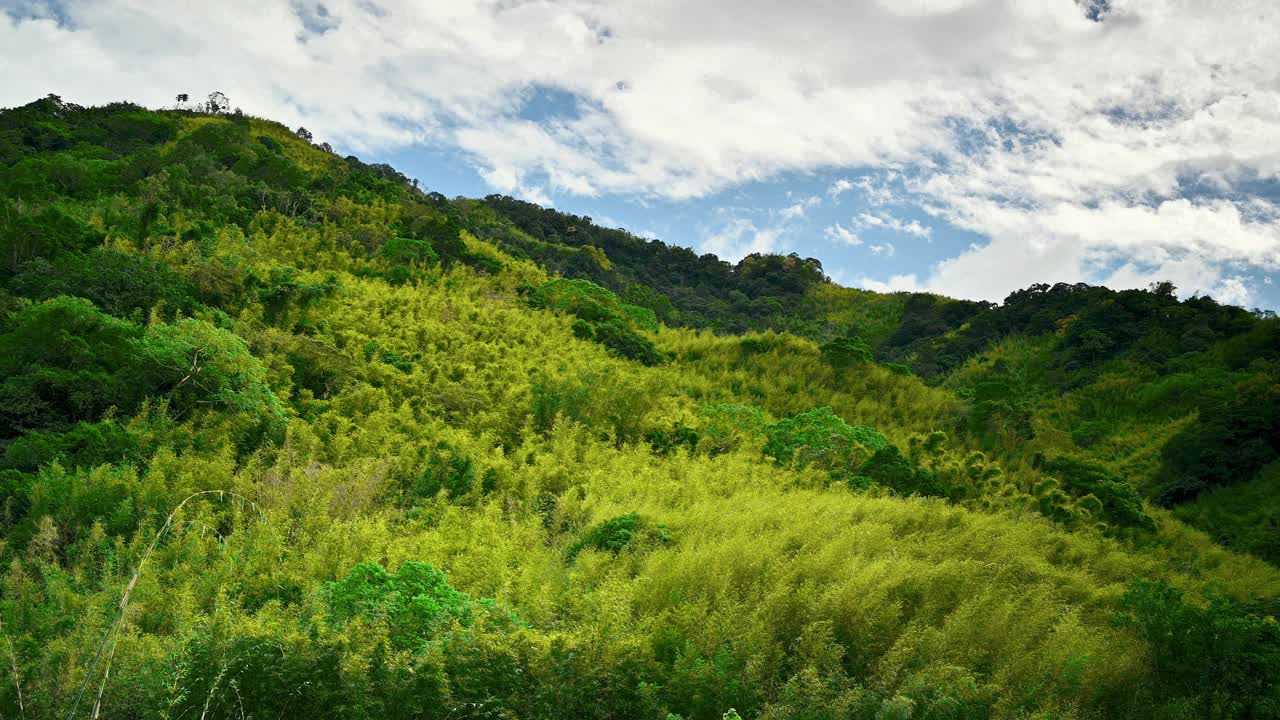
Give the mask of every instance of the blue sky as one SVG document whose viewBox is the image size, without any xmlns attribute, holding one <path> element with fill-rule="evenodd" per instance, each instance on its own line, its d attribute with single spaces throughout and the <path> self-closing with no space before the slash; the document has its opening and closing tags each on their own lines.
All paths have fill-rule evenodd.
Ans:
<svg viewBox="0 0 1280 720">
<path fill-rule="evenodd" d="M 584 0 L 240 0 L 188 5 L 179 13 L 162 0 L 0 0 L 0 105 L 20 104 L 53 91 L 81 105 L 124 99 L 170 107 L 176 94 L 223 91 L 248 112 L 307 127 L 320 139 L 370 161 L 388 162 L 445 195 L 509 194 L 731 259 L 753 251 L 794 252 L 819 258 L 837 282 L 875 289 L 921 289 L 993 301 L 1034 282 L 1081 281 L 1130 288 L 1169 278 L 1186 294 L 1203 293 L 1250 307 L 1280 308 L 1280 71 L 1265 58 L 1280 57 L 1280 6 L 1269 0 L 872 0 L 832 3 L 821 0 L 650 0 L 642 4 Z"/>
</svg>

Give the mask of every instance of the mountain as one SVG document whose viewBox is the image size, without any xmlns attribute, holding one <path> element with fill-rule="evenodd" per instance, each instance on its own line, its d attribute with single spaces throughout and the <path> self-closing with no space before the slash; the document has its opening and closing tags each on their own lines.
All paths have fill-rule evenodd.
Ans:
<svg viewBox="0 0 1280 720">
<path fill-rule="evenodd" d="M 734 264 L 504 197 L 447 199 L 387 167 L 337 155 L 302 130 L 218 108 L 155 111 L 125 103 L 86 109 L 52 96 L 0 113 L 0 622 L 0 713 L 7 717 L 699 718 L 1257 718 L 1280 717 L 1280 320 L 1176 292 L 1169 284 L 1125 292 L 1081 285 L 1033 286 L 993 305 L 920 294 L 877 294 L 833 285 L 814 258 L 754 254 Z"/>
</svg>

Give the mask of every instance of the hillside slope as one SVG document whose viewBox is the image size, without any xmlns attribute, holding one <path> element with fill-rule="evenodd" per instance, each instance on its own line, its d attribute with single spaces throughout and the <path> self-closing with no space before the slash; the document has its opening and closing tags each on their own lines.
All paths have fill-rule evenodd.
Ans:
<svg viewBox="0 0 1280 720">
<path fill-rule="evenodd" d="M 1245 490 L 1280 458 L 1280 319 L 1273 313 L 1220 305 L 1207 296 L 1178 300 L 1171 284 L 1121 292 L 1085 285 L 1037 285 L 1012 294 L 1000 305 L 955 300 L 922 293 L 879 294 L 839 287 L 823 277 L 818 260 L 751 254 L 736 265 L 594 225 L 587 219 L 492 195 L 482 213 L 472 201 L 457 202 L 472 231 L 514 254 L 571 277 L 594 281 L 657 313 L 666 324 L 734 332 L 770 330 L 795 334 L 823 343 L 844 343 L 844 361 L 865 365 L 868 359 L 949 389 L 965 406 L 952 423 L 935 424 L 1014 468 L 1039 465 L 1041 455 L 1067 455 L 1100 464 L 1137 486 L 1147 497 L 1231 546 L 1280 563 L 1280 496 Z M 1237 491 L 1252 497 L 1250 513 L 1239 515 L 1210 511 Z M 1196 499 L 1220 488 L 1209 505 Z"/>
<path fill-rule="evenodd" d="M 245 116 L 150 111 L 126 104 L 84 109 L 52 97 L 0 114 L 0 493 L 3 497 L 0 713 L 14 717 L 135 717 L 578 718 L 1270 718 L 1280 715 L 1280 570 L 1185 525 L 1185 518 L 1265 557 L 1275 535 L 1242 531 L 1238 497 L 1265 518 L 1275 477 L 1266 442 L 1275 369 L 1273 323 L 1202 301 L 1179 303 L 1160 291 L 1136 296 L 1215 334 L 1154 367 L 1145 360 L 1153 332 L 1110 336 L 1119 348 L 1073 356 L 1075 323 L 1104 327 L 1089 311 L 1115 294 L 1087 301 L 1060 333 L 1004 319 L 1009 310 L 924 296 L 882 296 L 831 286 L 813 260 L 754 257 L 736 267 L 578 223 L 542 237 L 508 200 L 450 200 L 422 192 L 392 169 L 337 157 L 275 123 Z M 1236 469 L 1219 478 L 1214 453 L 1231 455 Z M 1144 502 L 1143 492 L 1178 503 L 1173 513 Z"/>
</svg>

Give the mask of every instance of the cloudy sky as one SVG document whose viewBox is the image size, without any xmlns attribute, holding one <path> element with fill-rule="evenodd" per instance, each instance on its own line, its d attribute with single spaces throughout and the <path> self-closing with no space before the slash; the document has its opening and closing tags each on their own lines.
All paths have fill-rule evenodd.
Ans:
<svg viewBox="0 0 1280 720">
<path fill-rule="evenodd" d="M 175 94 L 222 91 L 247 112 L 306 127 L 341 151 L 392 164 L 446 195 L 510 194 L 732 259 L 756 250 L 816 256 L 840 283 L 878 289 L 927 289 L 955 296 L 994 299 L 1034 282 L 1083 281 L 1132 288 L 1169 278 L 1185 296 L 1196 292 L 1250 307 L 1280 308 L 1280 2 L 1263 0 L 217 0 L 0 0 L 0 106 L 18 105 L 52 92 L 83 105 L 125 99 L 152 106 L 172 105 Z"/>
</svg>

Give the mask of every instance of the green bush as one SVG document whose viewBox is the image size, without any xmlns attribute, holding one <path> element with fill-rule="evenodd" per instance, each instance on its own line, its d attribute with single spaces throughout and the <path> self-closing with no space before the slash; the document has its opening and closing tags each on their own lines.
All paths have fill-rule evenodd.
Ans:
<svg viewBox="0 0 1280 720">
<path fill-rule="evenodd" d="M 459 499 L 470 493 L 475 484 L 476 470 L 473 461 L 468 457 L 459 453 L 444 443 L 438 443 L 433 450 L 425 453 L 422 470 L 413 487 L 413 496 L 420 498 L 430 498 L 445 490 L 450 499 Z"/>
<path fill-rule="evenodd" d="M 31 473 L 56 460 L 69 467 L 91 467 L 106 463 L 128 463 L 140 461 L 144 456 L 140 438 L 112 419 L 95 423 L 81 422 L 69 431 L 59 433 L 43 431 L 30 432 L 13 441 L 4 451 L 0 466 Z"/>
<path fill-rule="evenodd" d="M 86 298 L 107 313 L 126 318 L 136 314 L 144 317 L 153 308 L 161 306 L 169 318 L 178 313 L 190 313 L 196 305 L 194 288 L 190 282 L 164 264 L 147 258 L 106 248 L 99 248 L 83 254 L 63 254 L 53 261 L 38 258 L 24 265 L 11 286 L 17 294 L 39 300 L 65 295 Z"/>
<path fill-rule="evenodd" d="M 266 383 L 266 371 L 241 339 L 229 332 L 201 320 L 184 319 L 172 324 L 153 325 L 132 342 L 131 377 L 143 394 L 167 396 L 172 408 L 180 413 L 189 412 L 199 407 L 212 405 L 268 423 L 281 423 L 284 419 L 284 408 Z"/>
<path fill-rule="evenodd" d="M 844 336 L 821 345 L 820 350 L 825 360 L 835 369 L 839 371 L 856 366 L 873 362 L 873 354 L 870 345 L 858 337 L 852 336 Z"/>
<path fill-rule="evenodd" d="M 1075 498 L 1095 498 L 1097 506 L 1094 516 L 1116 530 L 1127 529 L 1153 531 L 1157 528 L 1152 517 L 1145 512 L 1143 499 L 1125 479 L 1092 462 L 1064 456 L 1052 459 L 1042 459 L 1038 464 L 1042 473 L 1058 480 L 1059 486 Z"/>
<path fill-rule="evenodd" d="M 369 562 L 358 563 L 342 580 L 325 584 L 322 592 L 332 618 L 339 622 L 349 622 L 357 618 L 386 626 L 393 647 L 410 649 L 419 648 L 437 637 L 444 626 L 455 620 L 465 625 L 471 623 L 472 611 L 470 597 L 449 585 L 444 574 L 429 563 L 408 560 L 393 574 L 380 564 Z"/>
<path fill-rule="evenodd" d="M 566 312 L 575 315 L 574 334 L 583 339 L 593 339 L 606 347 L 615 355 L 651 366 L 665 363 L 665 358 L 648 338 L 636 331 L 636 327 L 656 332 L 658 326 L 656 316 L 651 310 L 624 304 L 610 291 L 586 280 L 562 279 L 549 280 L 531 294 L 530 302 L 535 307 Z"/>
<path fill-rule="evenodd" d="M 89 250 L 100 242 L 102 234 L 57 206 L 50 205 L 34 213 L 23 212 L 11 205 L 0 212 L 0 277 L 21 271 L 24 264 L 37 258 L 52 258 L 64 252 L 81 252 Z"/>
<path fill-rule="evenodd" d="M 87 300 L 62 296 L 28 306 L 9 319 L 5 333 L 0 334 L 0 437 L 9 438 L 30 430 L 66 430 L 81 422 L 95 422 L 112 406 L 124 413 L 133 412 L 148 390 L 131 376 L 138 363 L 134 343 L 144 334 L 141 327 L 100 312 Z"/>
<path fill-rule="evenodd" d="M 672 539 L 669 531 L 663 524 L 656 524 L 635 512 L 604 520 L 592 527 L 579 539 L 567 548 L 566 557 L 571 560 L 575 558 L 586 548 L 616 554 L 628 549 L 667 545 Z"/>
<path fill-rule="evenodd" d="M 646 366 L 654 366 L 664 364 L 665 358 L 657 349 L 651 340 L 638 333 L 629 326 L 618 320 L 609 320 L 595 325 L 594 334 L 596 341 L 603 345 L 616 355 L 620 357 L 637 361 Z"/>
<path fill-rule="evenodd" d="M 396 236 L 389 240 L 381 246 L 380 251 L 382 255 L 392 262 L 398 264 L 431 266 L 439 262 L 439 257 L 432 248 L 429 242 L 419 239 Z"/>
<path fill-rule="evenodd" d="M 813 465 L 839 473 L 849 472 L 874 452 L 889 446 L 886 438 L 874 429 L 864 426 L 851 426 L 835 414 L 830 407 L 821 407 L 767 425 L 763 427 L 767 440 L 763 448 L 765 454 L 774 458 L 781 464 L 796 467 Z"/>
<path fill-rule="evenodd" d="M 1134 629 L 1150 646 L 1152 671 L 1157 681 L 1152 693 L 1158 715 L 1161 706 L 1202 718 L 1280 718 L 1280 625 L 1275 618 L 1250 614 L 1224 598 L 1211 597 L 1207 606 L 1186 602 L 1181 591 L 1161 581 L 1139 579 L 1132 582 L 1121 601 L 1126 613 L 1117 617 L 1117 624 Z"/>
<path fill-rule="evenodd" d="M 766 423 L 764 413 L 753 407 L 731 403 L 703 406 L 701 414 L 705 420 L 701 434 L 709 452 L 715 454 L 735 449 L 751 439 L 763 435 Z"/>
</svg>

